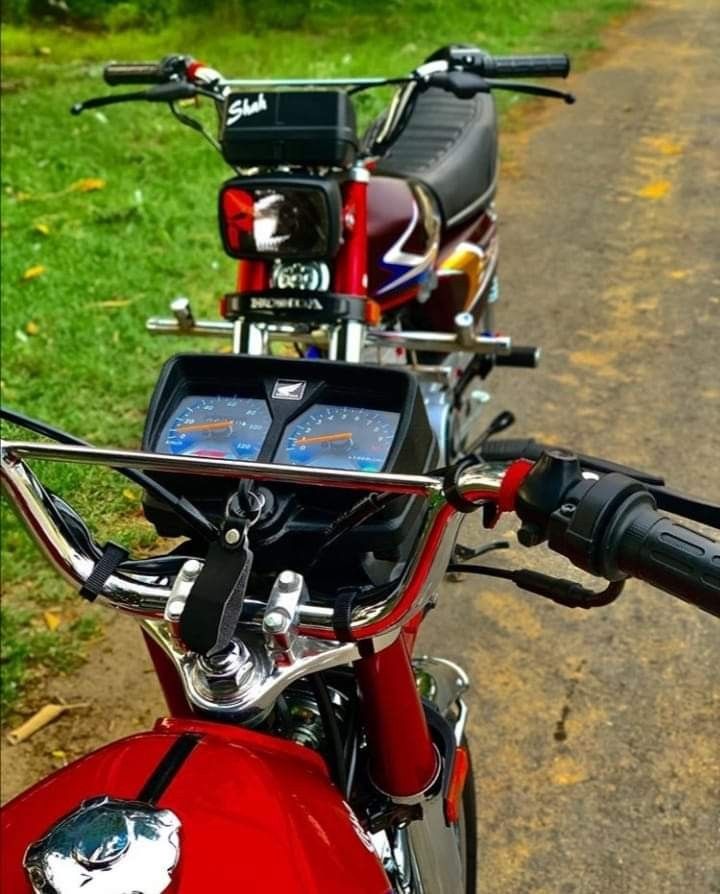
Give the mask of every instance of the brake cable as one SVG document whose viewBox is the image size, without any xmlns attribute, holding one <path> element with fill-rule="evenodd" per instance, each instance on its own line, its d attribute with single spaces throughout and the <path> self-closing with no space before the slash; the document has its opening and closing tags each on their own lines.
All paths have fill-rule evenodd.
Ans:
<svg viewBox="0 0 720 894">
<path fill-rule="evenodd" d="M 184 497 L 177 495 L 160 484 L 144 472 L 127 468 L 113 469 L 141 487 L 189 525 L 206 540 L 216 540 L 219 532 L 216 526 L 191 502 Z M 93 446 L 86 441 L 48 424 L 16 411 L 0 406 L 0 418 L 43 436 L 65 444 L 80 446 Z"/>
</svg>

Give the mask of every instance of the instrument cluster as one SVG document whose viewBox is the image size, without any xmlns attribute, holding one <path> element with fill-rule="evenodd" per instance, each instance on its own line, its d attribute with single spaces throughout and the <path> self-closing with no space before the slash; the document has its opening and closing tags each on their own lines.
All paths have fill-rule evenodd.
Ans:
<svg viewBox="0 0 720 894">
<path fill-rule="evenodd" d="M 174 356 L 165 364 L 150 403 L 143 440 L 144 450 L 158 453 L 373 473 L 380 472 L 421 473 L 437 465 L 437 450 L 420 390 L 413 376 L 401 369 L 313 360 L 290 360 L 281 358 L 194 354 Z M 282 541 L 285 549 L 306 551 L 322 538 L 330 521 L 359 499 L 354 489 L 258 483 L 265 491 L 268 517 L 254 527 L 254 539 L 267 535 L 269 561 L 272 557 L 269 544 Z M 211 518 L 221 520 L 229 497 L 237 487 L 237 480 L 188 474 L 155 473 L 160 483 L 191 500 Z M 355 536 L 359 548 L 391 551 L 407 537 L 420 509 L 411 497 L 399 499 Z M 176 519 L 147 494 L 144 501 L 145 514 L 164 537 L 185 534 Z"/>
</svg>

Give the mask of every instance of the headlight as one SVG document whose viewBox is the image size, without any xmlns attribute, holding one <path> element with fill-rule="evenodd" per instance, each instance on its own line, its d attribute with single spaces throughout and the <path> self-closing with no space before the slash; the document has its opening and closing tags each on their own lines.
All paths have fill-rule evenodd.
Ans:
<svg viewBox="0 0 720 894">
<path fill-rule="evenodd" d="M 307 260 L 332 257 L 339 246 L 341 205 L 339 186 L 335 181 L 306 177 L 279 176 L 270 178 L 237 178 L 224 184 L 220 193 L 220 229 L 225 250 L 231 257 L 243 259 L 298 259 Z"/>
</svg>

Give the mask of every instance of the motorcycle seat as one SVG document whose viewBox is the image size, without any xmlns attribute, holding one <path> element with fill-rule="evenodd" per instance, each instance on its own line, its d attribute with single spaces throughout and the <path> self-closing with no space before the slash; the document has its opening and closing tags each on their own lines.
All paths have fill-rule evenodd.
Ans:
<svg viewBox="0 0 720 894">
<path fill-rule="evenodd" d="M 494 199 L 497 181 L 497 126 L 494 100 L 488 94 L 480 94 L 469 100 L 462 100 L 441 89 L 430 89 L 419 96 L 406 127 L 397 140 L 380 159 L 375 170 L 378 174 L 401 177 L 418 181 L 426 185 L 437 198 L 446 227 L 452 227 L 483 211 Z"/>
</svg>

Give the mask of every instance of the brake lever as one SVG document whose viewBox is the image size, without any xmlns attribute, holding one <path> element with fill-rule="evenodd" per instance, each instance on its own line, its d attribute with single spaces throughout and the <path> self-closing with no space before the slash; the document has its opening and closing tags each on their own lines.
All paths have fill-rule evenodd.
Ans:
<svg viewBox="0 0 720 894">
<path fill-rule="evenodd" d="M 521 84 L 510 82 L 496 81 L 488 78 L 487 83 L 491 91 L 497 89 L 511 91 L 549 98 L 561 99 L 567 104 L 574 104 L 577 98 L 571 93 L 542 85 L 528 84 Z"/>
<path fill-rule="evenodd" d="M 140 101 L 170 103 L 193 98 L 202 95 L 217 101 L 219 97 L 211 91 L 199 87 L 187 81 L 180 80 L 155 85 L 147 90 L 92 98 L 75 104 L 70 109 L 71 114 L 78 115 L 88 109 L 126 102 Z"/>
<path fill-rule="evenodd" d="M 135 101 L 142 101 L 146 99 L 146 91 L 137 91 L 132 93 L 118 94 L 93 98 L 76 103 L 71 107 L 70 112 L 73 115 L 78 115 L 86 110 L 119 103 Z"/>
</svg>

